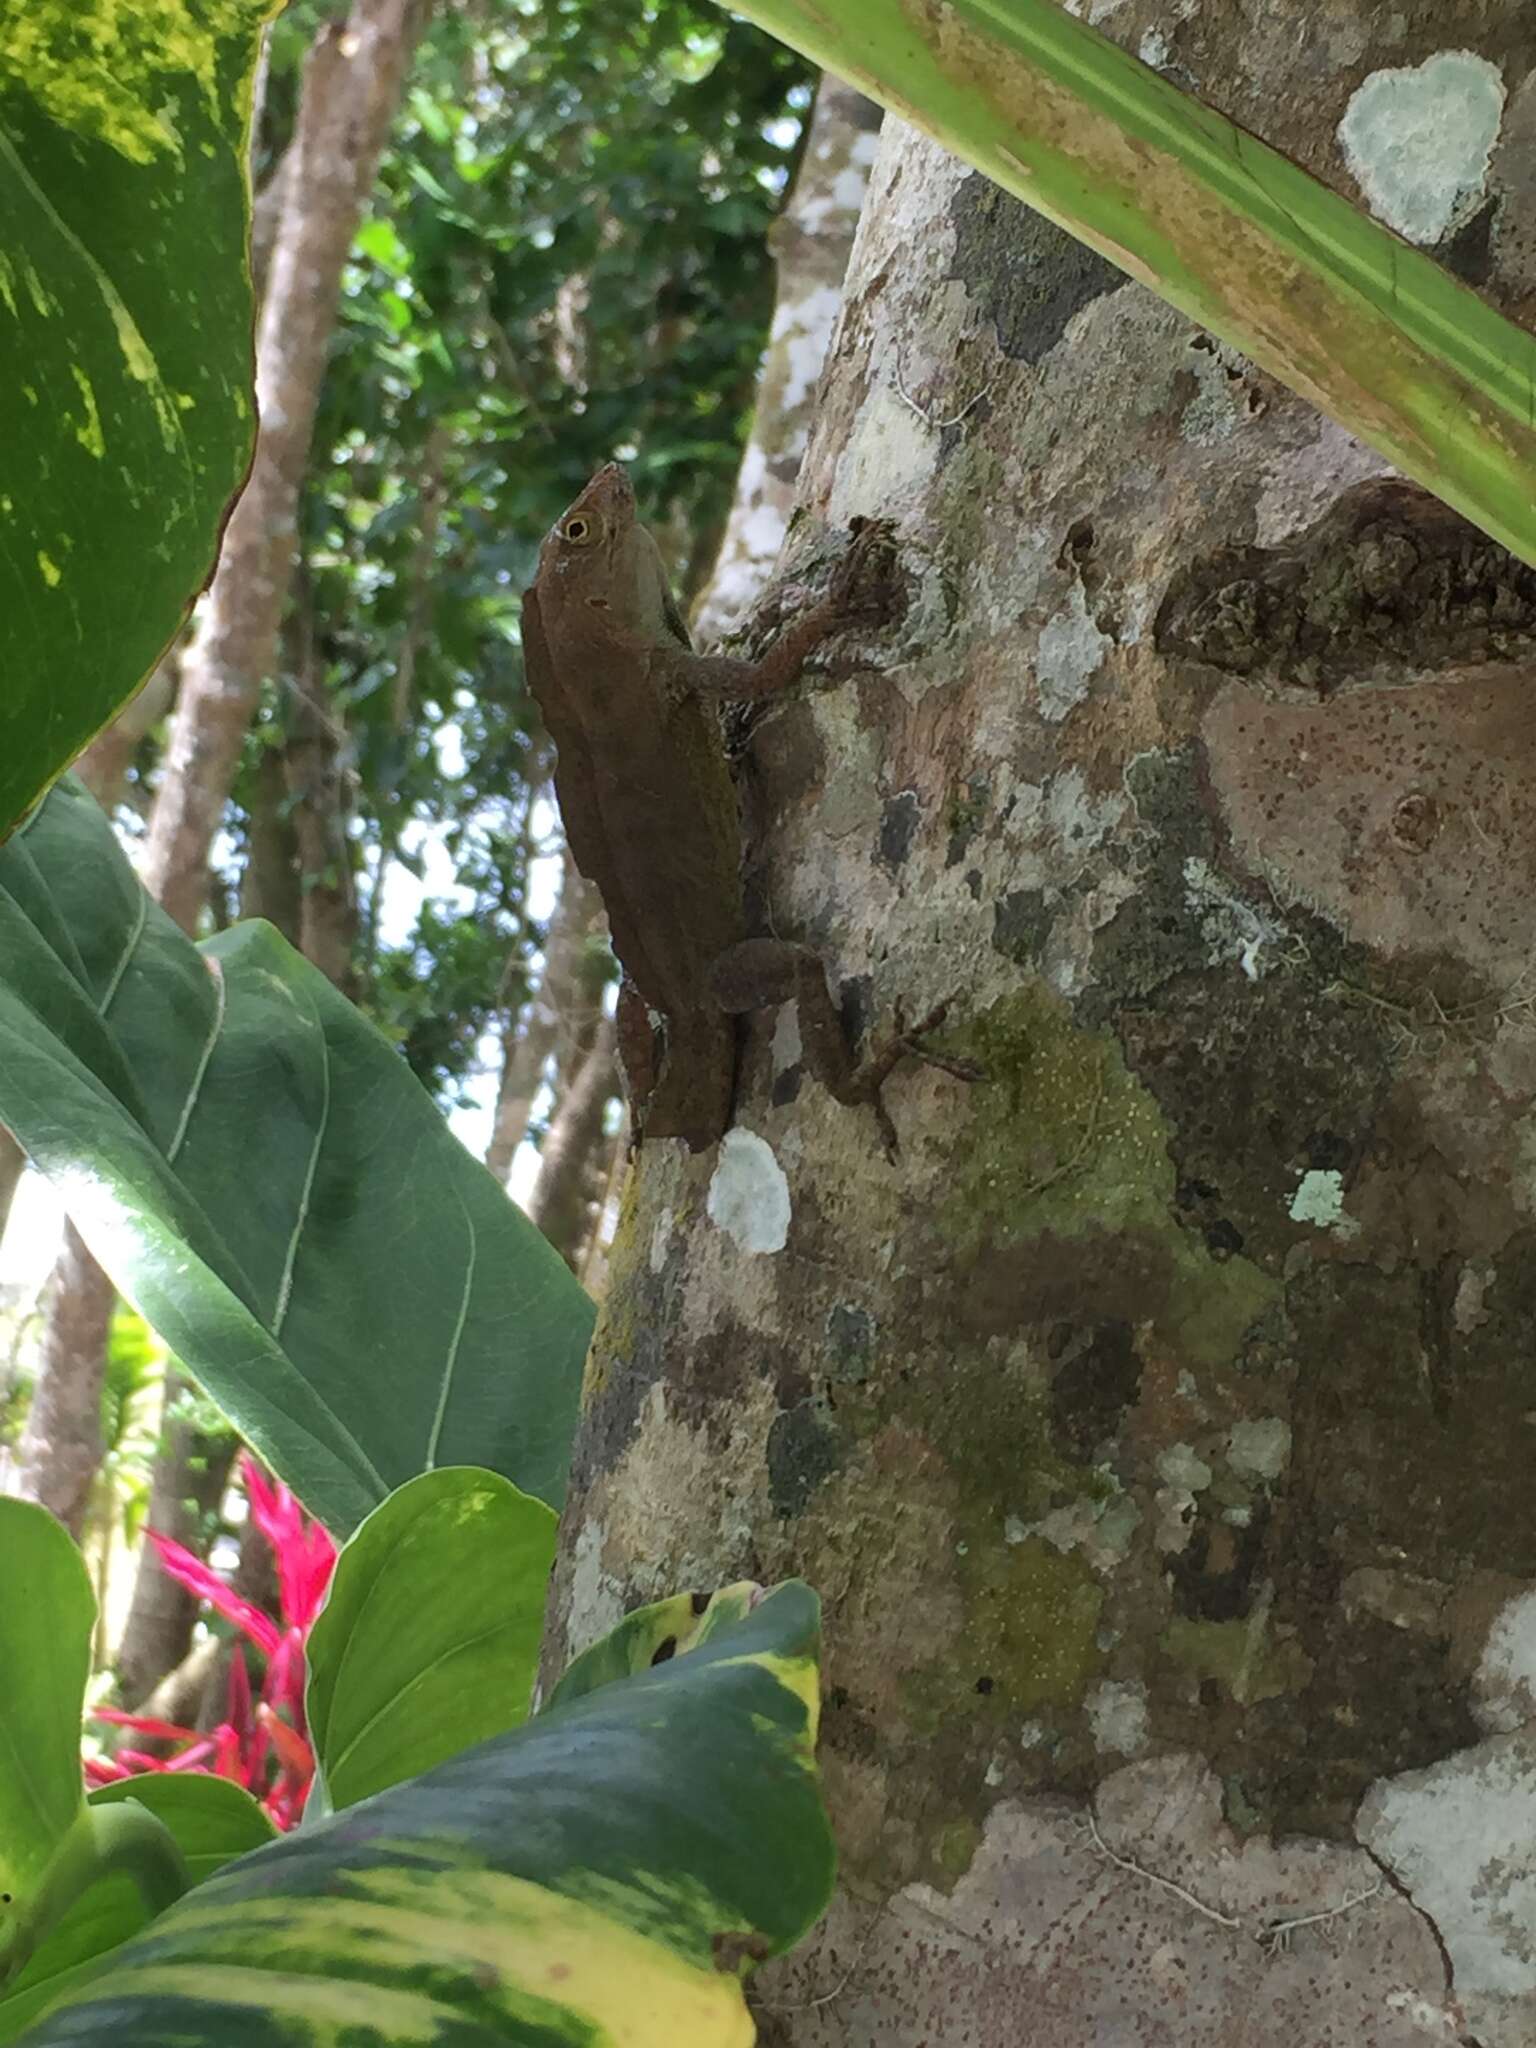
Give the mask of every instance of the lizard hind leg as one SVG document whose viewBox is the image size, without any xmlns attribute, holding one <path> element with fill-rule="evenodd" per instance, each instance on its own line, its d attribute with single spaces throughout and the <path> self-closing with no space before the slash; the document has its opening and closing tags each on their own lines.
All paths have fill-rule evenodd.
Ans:
<svg viewBox="0 0 1536 2048">
<path fill-rule="evenodd" d="M 946 1000 L 909 1028 L 897 1012 L 897 1030 L 879 1042 L 861 1062 L 854 1058 L 844 1017 L 831 995 L 821 957 L 806 945 L 761 937 L 732 946 L 715 961 L 710 978 L 712 991 L 723 1009 L 734 1014 L 796 1000 L 806 1062 L 835 1099 L 849 1105 L 868 1104 L 873 1110 L 888 1154 L 896 1156 L 896 1132 L 880 1095 L 884 1082 L 903 1057 L 914 1056 L 968 1081 L 980 1078 L 974 1063 L 927 1050 L 920 1041 L 943 1023 L 950 1006 Z"/>
</svg>

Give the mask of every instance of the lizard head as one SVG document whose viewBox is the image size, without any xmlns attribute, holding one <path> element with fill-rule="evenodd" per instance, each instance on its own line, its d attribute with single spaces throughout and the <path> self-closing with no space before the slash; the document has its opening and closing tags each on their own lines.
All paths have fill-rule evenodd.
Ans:
<svg viewBox="0 0 1536 2048">
<path fill-rule="evenodd" d="M 541 548 L 536 581 L 542 606 L 569 630 L 580 630 L 582 623 L 595 624 L 611 614 L 631 626 L 660 616 L 667 599 L 665 578 L 654 541 L 638 519 L 634 492 L 626 471 L 616 462 L 600 468 L 554 525 Z"/>
</svg>

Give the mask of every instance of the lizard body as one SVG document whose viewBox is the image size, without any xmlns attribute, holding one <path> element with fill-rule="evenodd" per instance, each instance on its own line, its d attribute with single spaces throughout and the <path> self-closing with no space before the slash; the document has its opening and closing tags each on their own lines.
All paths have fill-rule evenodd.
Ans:
<svg viewBox="0 0 1536 2048">
<path fill-rule="evenodd" d="M 839 628 L 883 615 L 890 605 L 890 548 L 884 527 L 864 525 L 835 574 L 830 594 L 792 623 L 756 663 L 693 652 L 654 540 L 638 519 L 632 488 L 621 466 L 601 468 L 549 533 L 522 610 L 527 676 L 557 750 L 556 791 L 572 855 L 603 896 L 615 951 L 625 972 L 618 1023 L 637 1137 L 680 1136 L 696 1151 L 718 1140 L 730 1123 L 737 1047 L 733 1012 L 798 997 L 807 1060 L 839 1099 L 874 1103 L 889 1141 L 889 1124 L 878 1103 L 879 1082 L 941 1013 L 897 1037 L 861 1068 L 854 1065 L 818 959 L 804 946 L 748 936 L 741 872 L 741 832 L 736 790 L 713 699 L 762 697 L 795 682 L 808 655 Z"/>
</svg>

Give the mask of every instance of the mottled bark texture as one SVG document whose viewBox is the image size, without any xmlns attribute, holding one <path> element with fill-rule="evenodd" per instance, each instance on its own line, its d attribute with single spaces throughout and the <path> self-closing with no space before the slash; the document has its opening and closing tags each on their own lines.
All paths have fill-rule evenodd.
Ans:
<svg viewBox="0 0 1536 2048">
<path fill-rule="evenodd" d="M 696 639 L 706 644 L 739 626 L 762 588 L 780 549 L 795 500 L 797 479 L 813 421 L 817 387 L 841 300 L 842 284 L 875 153 L 881 116 L 879 108 L 848 84 L 827 74 L 820 82 L 796 183 L 770 235 L 777 271 L 775 310 L 760 376 L 751 432 L 742 460 L 732 506 L 707 589 L 692 618 Z"/>
<path fill-rule="evenodd" d="M 638 1596 L 803 1572 L 827 1602 L 823 1763 L 845 1887 L 819 1938 L 760 1987 L 764 2037 L 799 2044 L 1401 2048 L 1536 2040 L 1536 1260 L 1536 750 L 1533 579 L 1253 367 L 937 150 L 888 122 L 803 481 L 802 548 L 858 513 L 897 521 L 909 608 L 868 650 L 865 673 L 761 722 L 751 748 L 758 890 L 778 932 L 817 944 L 870 1024 L 956 996 L 950 1043 L 986 1065 L 979 1084 L 908 1066 L 888 1086 L 902 1157 L 800 1075 L 792 1020 L 748 1025 L 736 1128 L 713 1156 L 648 1145 L 630 1182 L 592 1366 L 557 1579 L 556 1652 L 579 1648 Z M 1536 56 L 1523 3 L 1248 0 L 1191 10 L 1124 0 L 1099 24 L 1456 265 L 1501 305 L 1528 311 L 1536 281 Z"/>
</svg>

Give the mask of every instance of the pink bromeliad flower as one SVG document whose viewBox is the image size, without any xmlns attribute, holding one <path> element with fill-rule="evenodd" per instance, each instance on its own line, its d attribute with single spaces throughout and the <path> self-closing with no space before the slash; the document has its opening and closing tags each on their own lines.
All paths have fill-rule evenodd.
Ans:
<svg viewBox="0 0 1536 2048">
<path fill-rule="evenodd" d="M 221 1577 L 179 1543 L 156 1532 L 145 1531 L 166 1572 L 233 1623 L 266 1660 L 261 1692 L 254 1700 L 244 1648 L 238 1646 L 231 1665 L 224 1718 L 215 1729 L 205 1732 L 115 1709 L 95 1708 L 92 1718 L 182 1747 L 167 1757 L 121 1747 L 112 1758 L 87 1760 L 86 1780 L 95 1786 L 145 1771 L 195 1771 L 231 1778 L 260 1800 L 277 1828 L 290 1828 L 301 1815 L 315 1766 L 304 1721 L 305 1638 L 322 1602 L 335 1561 L 336 1546 L 321 1524 L 307 1517 L 287 1487 L 266 1477 L 248 1455 L 242 1455 L 241 1470 L 252 1518 L 272 1546 L 277 1569 L 281 1623 L 235 1593 Z"/>
</svg>

